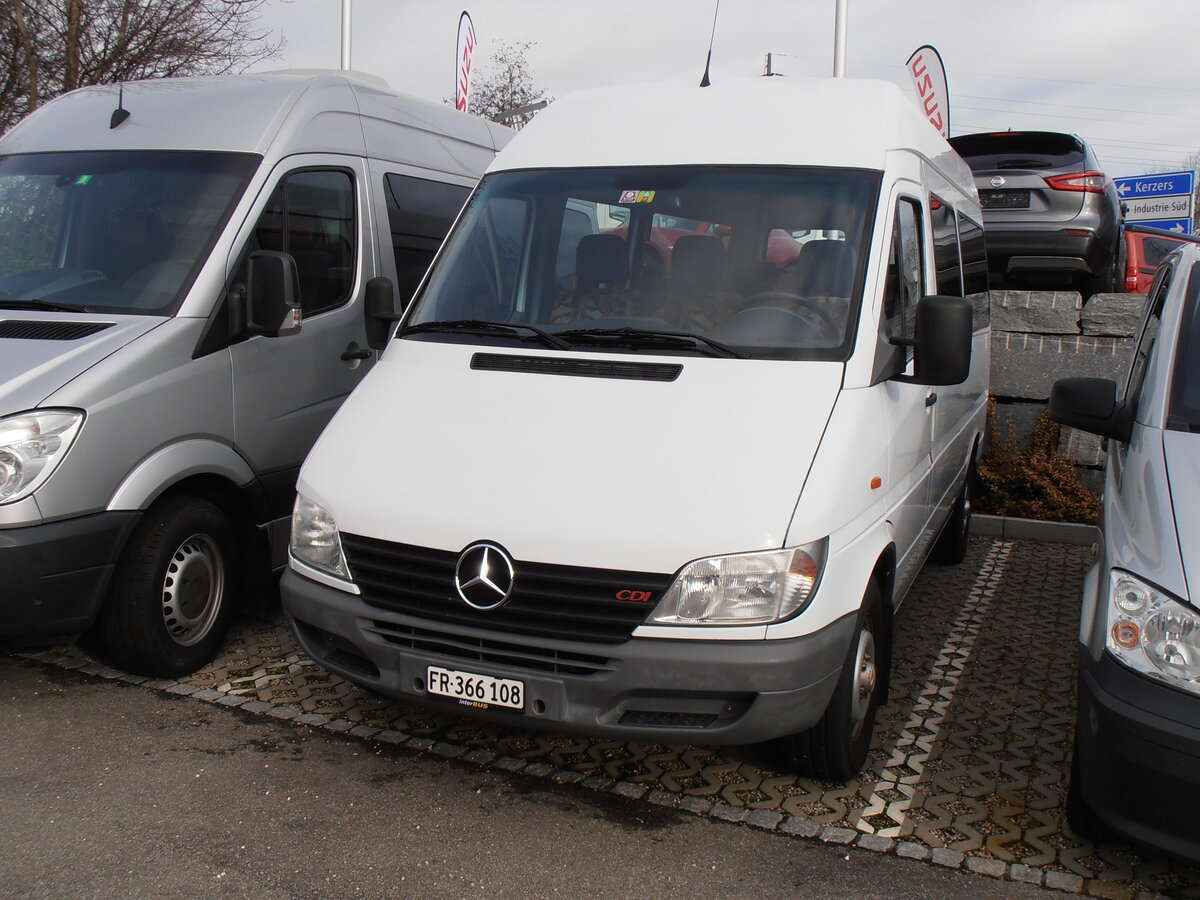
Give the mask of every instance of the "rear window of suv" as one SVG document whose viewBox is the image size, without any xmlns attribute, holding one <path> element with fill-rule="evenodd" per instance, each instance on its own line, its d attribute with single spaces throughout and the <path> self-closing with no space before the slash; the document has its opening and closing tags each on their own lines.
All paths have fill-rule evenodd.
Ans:
<svg viewBox="0 0 1200 900">
<path fill-rule="evenodd" d="M 1050 132 L 1001 132 L 999 133 L 964 135 L 949 139 L 951 144 L 972 170 L 1015 168 L 1055 168 L 1082 165 L 1085 158 L 1083 146 L 1078 139 L 1070 135 Z"/>
</svg>

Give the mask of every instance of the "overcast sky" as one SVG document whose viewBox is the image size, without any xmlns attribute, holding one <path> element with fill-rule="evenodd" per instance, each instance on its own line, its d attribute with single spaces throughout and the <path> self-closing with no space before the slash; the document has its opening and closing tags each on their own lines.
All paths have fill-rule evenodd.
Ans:
<svg viewBox="0 0 1200 900">
<path fill-rule="evenodd" d="M 891 80 L 909 89 L 904 62 L 923 42 L 936 45 L 945 62 L 949 83 L 952 134 L 1011 128 L 1065 131 L 1079 134 L 1093 146 L 1110 176 L 1179 168 L 1182 157 L 1200 149 L 1200 1 L 1182 0 L 849 0 L 847 76 Z M 467 0 L 461 5 L 440 0 L 353 0 L 352 67 L 382 77 L 396 90 L 437 101 L 453 95 L 457 23 L 462 9 L 470 11 L 480 43 L 475 65 L 485 68 L 497 41 L 534 43 L 527 54 L 535 84 L 557 98 L 581 89 L 626 83 L 700 79 L 712 24 L 713 0 Z M 721 0 L 711 66 L 713 80 L 761 76 L 767 52 L 774 53 L 774 70 L 789 76 L 827 76 L 832 72 L 834 0 Z M 342 0 L 270 0 L 260 23 L 287 42 L 279 59 L 257 68 L 338 68 Z"/>
</svg>

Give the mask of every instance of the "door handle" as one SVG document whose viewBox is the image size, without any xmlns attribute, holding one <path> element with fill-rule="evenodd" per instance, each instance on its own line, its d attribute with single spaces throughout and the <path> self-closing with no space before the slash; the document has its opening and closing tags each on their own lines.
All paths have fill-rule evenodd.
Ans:
<svg viewBox="0 0 1200 900">
<path fill-rule="evenodd" d="M 937 401 L 938 397 L 936 393 L 931 391 L 925 398 L 925 405 L 927 408 L 933 406 Z"/>
<path fill-rule="evenodd" d="M 368 359 L 372 354 L 371 350 L 363 348 L 358 348 L 356 344 L 352 343 L 341 355 L 340 359 L 344 361 L 363 360 Z"/>
</svg>

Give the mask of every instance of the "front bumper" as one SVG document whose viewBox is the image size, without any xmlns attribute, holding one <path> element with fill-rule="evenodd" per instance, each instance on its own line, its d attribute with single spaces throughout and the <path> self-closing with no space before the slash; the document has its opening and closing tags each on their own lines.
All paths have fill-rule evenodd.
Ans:
<svg viewBox="0 0 1200 900">
<path fill-rule="evenodd" d="M 0 530 L 0 637 L 49 642 L 78 635 L 91 627 L 99 610 L 113 569 L 127 538 L 141 515 L 135 511 L 113 511 L 32 526 Z"/>
<path fill-rule="evenodd" d="M 281 582 L 284 610 L 307 654 L 329 670 L 380 693 L 419 704 L 529 728 L 577 732 L 613 738 L 713 744 L 747 744 L 802 731 L 816 723 L 829 703 L 854 631 L 856 617 L 850 614 L 812 635 L 786 640 L 720 641 L 632 638 L 617 644 L 573 643 L 440 623 L 383 611 L 367 605 L 358 597 L 311 581 L 288 569 Z M 525 684 L 525 707 L 520 712 L 429 695 L 424 686 L 428 665 L 521 681 Z"/>
<path fill-rule="evenodd" d="M 1085 801 L 1107 825 L 1129 839 L 1200 863 L 1200 830 L 1196 826 L 1196 812 L 1200 807 L 1200 697 L 1160 684 L 1127 669 L 1105 652 L 1097 662 L 1082 647 L 1080 652 L 1079 715 L 1076 739 L 1078 771 L 1074 774 Z"/>
</svg>

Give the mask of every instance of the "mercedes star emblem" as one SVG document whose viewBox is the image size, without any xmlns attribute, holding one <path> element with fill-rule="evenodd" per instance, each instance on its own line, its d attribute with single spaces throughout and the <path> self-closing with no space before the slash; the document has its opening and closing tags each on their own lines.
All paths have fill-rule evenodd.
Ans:
<svg viewBox="0 0 1200 900">
<path fill-rule="evenodd" d="M 468 547 L 460 554 L 455 571 L 455 587 L 462 600 L 474 609 L 489 610 L 497 608 L 509 598 L 515 582 L 515 572 L 513 563 L 507 552 L 495 544 L 480 541 Z"/>
<path fill-rule="evenodd" d="M 991 186 L 998 188 L 1004 185 L 1006 181 L 1004 177 L 999 175 L 995 175 L 990 181 Z"/>
</svg>

